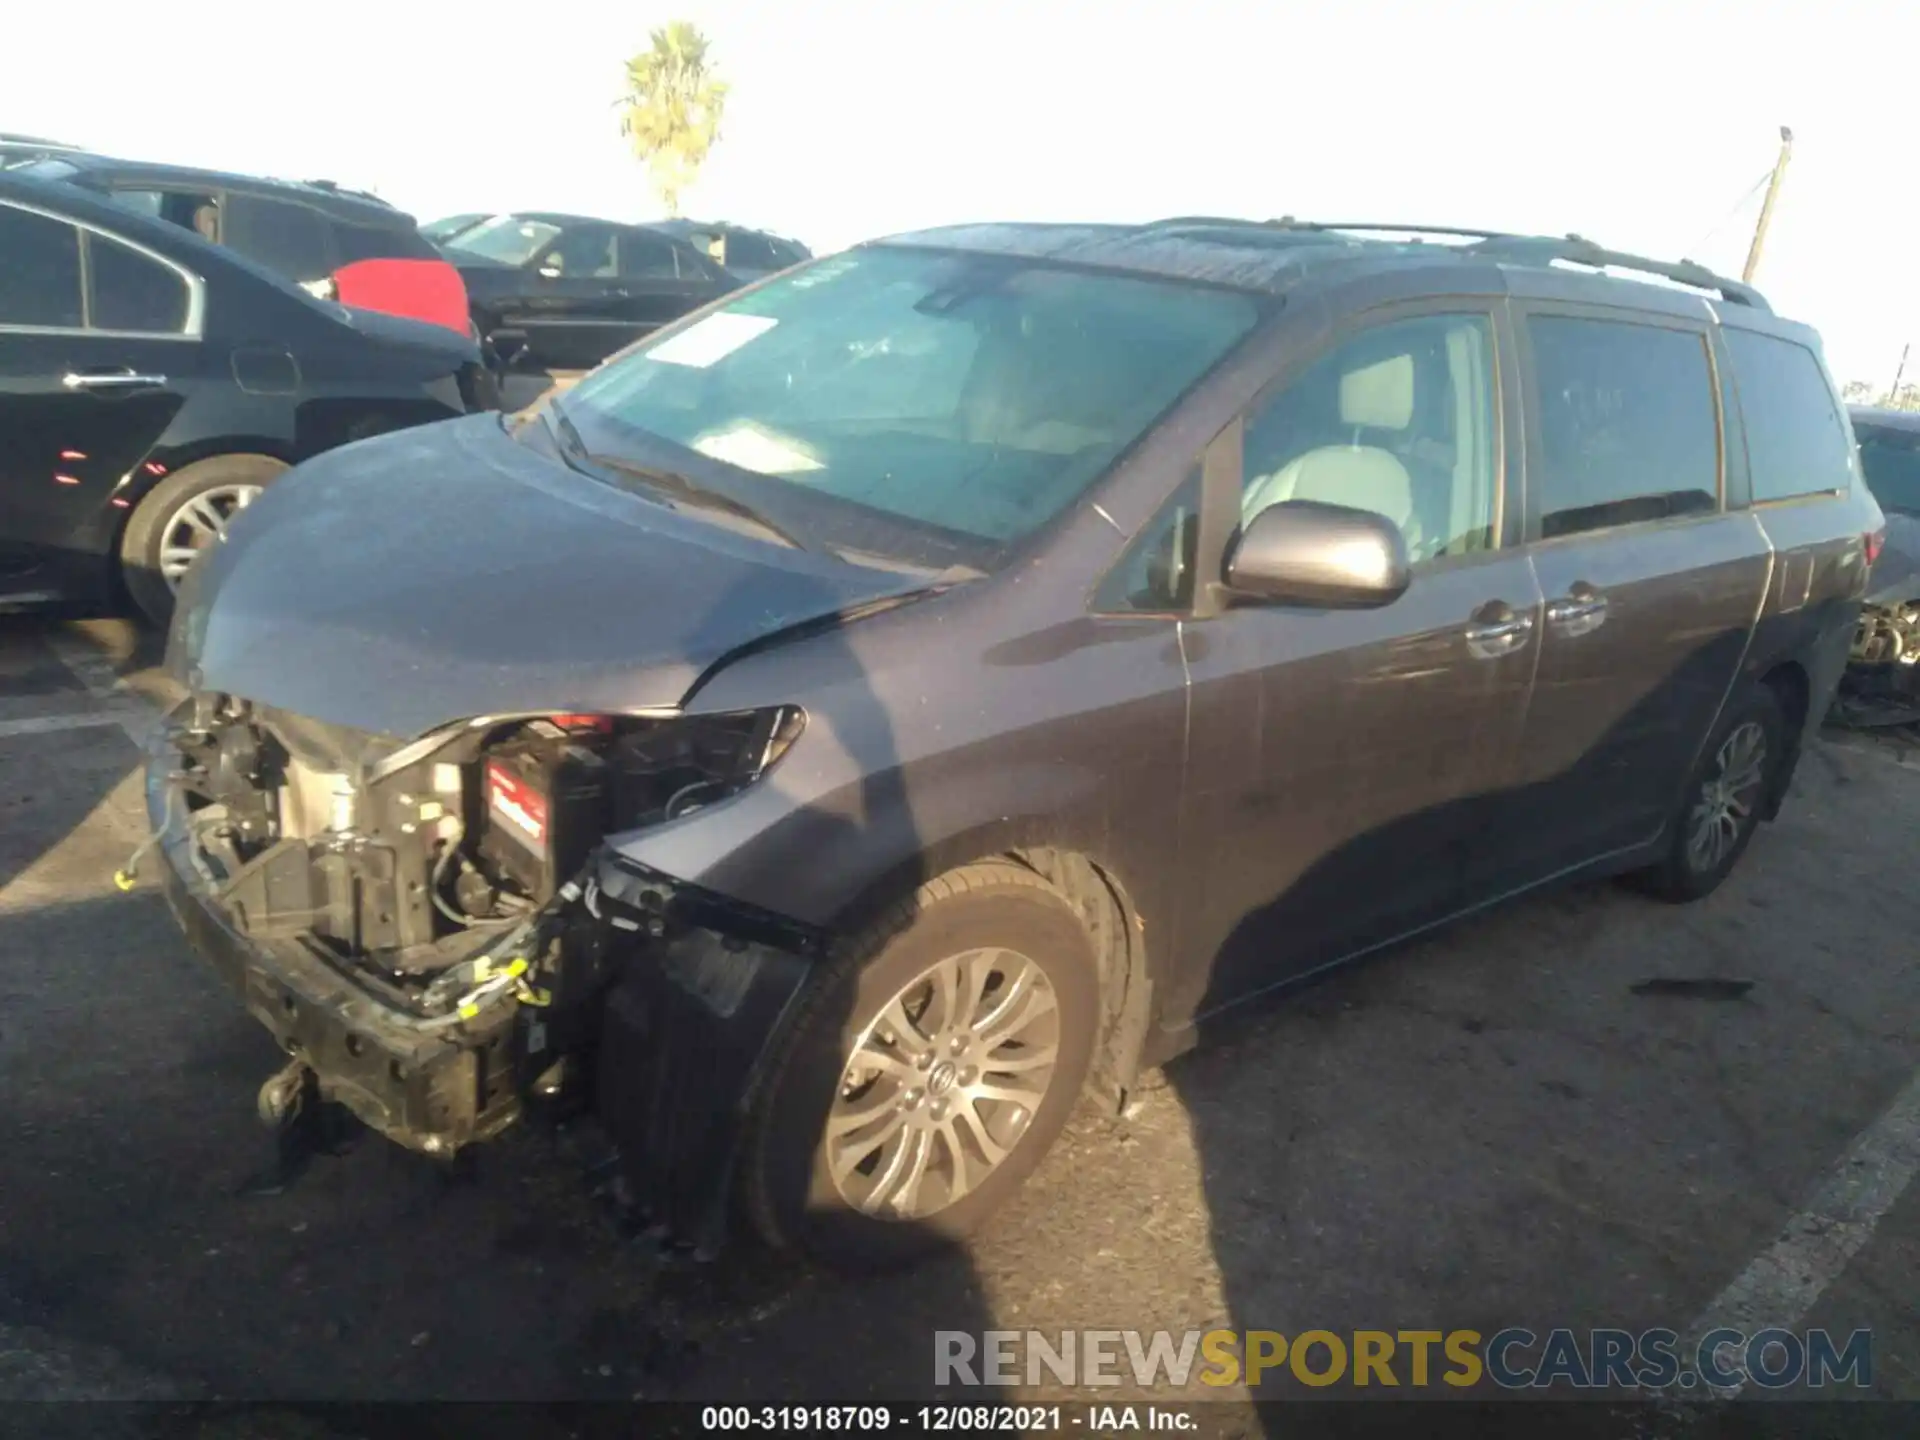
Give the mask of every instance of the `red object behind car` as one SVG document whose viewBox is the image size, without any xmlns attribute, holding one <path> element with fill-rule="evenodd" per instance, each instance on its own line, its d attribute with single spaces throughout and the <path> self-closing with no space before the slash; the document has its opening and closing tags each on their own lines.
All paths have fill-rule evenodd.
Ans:
<svg viewBox="0 0 1920 1440">
<path fill-rule="evenodd" d="M 337 301 L 348 306 L 376 310 L 446 326 L 466 335 L 471 330 L 467 288 L 453 264 L 441 259 L 374 258 L 346 264 L 333 273 Z"/>
</svg>

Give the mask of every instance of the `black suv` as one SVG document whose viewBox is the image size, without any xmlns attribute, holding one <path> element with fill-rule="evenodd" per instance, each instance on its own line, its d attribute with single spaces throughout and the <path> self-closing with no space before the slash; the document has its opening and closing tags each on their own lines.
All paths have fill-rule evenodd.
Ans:
<svg viewBox="0 0 1920 1440">
<path fill-rule="evenodd" d="M 149 617 L 165 618 L 179 576 L 233 515 L 290 465 L 355 438 L 464 413 L 482 392 L 475 342 L 440 327 L 327 303 L 187 231 L 68 186 L 0 172 L 0 533 L 0 606 L 65 603 L 96 609 L 113 603 L 120 580 Z"/>
<path fill-rule="evenodd" d="M 715 1242 L 735 1200 L 770 1239 L 852 1262 L 892 1259 L 965 1232 L 1021 1183 L 1088 1086 L 1111 1102 L 1216 1015 L 1503 898 L 1579 876 L 1623 875 L 1668 901 L 1712 892 L 1775 810 L 1842 670 L 1883 526 L 1815 337 L 1740 283 L 1571 240 L 1489 235 L 1425 244 L 1323 226 L 1198 220 L 1135 227 L 987 225 L 914 233 L 809 263 L 704 309 L 516 419 L 480 416 L 320 458 L 303 484 L 265 496 L 188 580 L 169 663 L 190 689 L 147 778 L 167 890 L 184 926 L 291 1056 L 266 1097 L 331 1096 L 401 1143 L 441 1156 L 498 1132 L 523 1106 L 591 1106 L 618 1142 L 633 1195 L 692 1240 Z"/>
</svg>

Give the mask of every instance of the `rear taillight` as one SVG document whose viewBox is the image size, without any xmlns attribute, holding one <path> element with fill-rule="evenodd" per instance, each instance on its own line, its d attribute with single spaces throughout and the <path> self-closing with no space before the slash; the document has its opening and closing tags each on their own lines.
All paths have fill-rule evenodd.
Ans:
<svg viewBox="0 0 1920 1440">
<path fill-rule="evenodd" d="M 551 723 L 568 734 L 598 733 L 603 734 L 611 733 L 615 727 L 612 716 L 570 713 L 549 716 Z"/>
<path fill-rule="evenodd" d="M 1877 560 L 1882 550 L 1885 536 L 1885 528 L 1874 530 L 1863 534 L 1863 548 L 1867 564 L 1870 568 Z"/>
</svg>

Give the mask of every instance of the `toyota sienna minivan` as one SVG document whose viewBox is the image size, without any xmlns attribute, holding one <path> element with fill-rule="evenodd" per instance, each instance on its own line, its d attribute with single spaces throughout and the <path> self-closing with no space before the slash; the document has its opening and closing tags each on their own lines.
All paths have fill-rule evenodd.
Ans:
<svg viewBox="0 0 1920 1440">
<path fill-rule="evenodd" d="M 275 1122 L 331 1101 L 406 1147 L 450 1157 L 531 1111 L 597 1115 L 635 1200 L 690 1245 L 712 1248 L 740 1215 L 769 1240 L 852 1266 L 895 1261 L 965 1233 L 1021 1184 L 1087 1090 L 1111 1103 L 1220 1014 L 1495 901 L 1574 877 L 1621 875 L 1673 902 L 1712 892 L 1781 803 L 1802 746 L 1835 691 L 1883 525 L 1815 337 L 1739 282 L 1562 238 L 1401 234 L 1198 218 L 1135 226 L 978 225 L 906 235 L 812 262 L 704 307 L 520 416 L 477 415 L 368 441 L 308 461 L 259 497 L 185 576 L 169 662 L 190 693 L 157 743 L 148 787 L 165 888 L 184 928 L 290 1057 L 260 1097 Z"/>
</svg>

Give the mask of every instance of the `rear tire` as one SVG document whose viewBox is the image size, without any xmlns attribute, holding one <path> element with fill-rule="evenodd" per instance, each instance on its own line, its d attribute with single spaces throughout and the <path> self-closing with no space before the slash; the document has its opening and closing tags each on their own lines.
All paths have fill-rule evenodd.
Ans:
<svg viewBox="0 0 1920 1440">
<path fill-rule="evenodd" d="M 271 456 L 248 454 L 217 456 L 183 467 L 152 490 L 133 512 L 123 536 L 120 551 L 122 574 L 129 595 L 147 620 L 163 628 L 172 616 L 175 589 L 189 562 L 188 554 L 214 542 L 232 516 L 289 466 Z"/>
<path fill-rule="evenodd" d="M 1098 969 L 1089 934 L 1066 899 L 1040 876 L 1008 861 L 957 869 L 930 882 L 850 942 L 809 985 L 795 1016 L 775 1040 L 766 1078 L 751 1102 L 743 1151 L 743 1194 L 753 1225 L 775 1248 L 798 1248 L 837 1268 L 867 1270 L 900 1264 L 960 1240 L 1009 1197 L 1038 1164 L 1069 1118 L 1089 1071 L 1099 1014 Z"/>
<path fill-rule="evenodd" d="M 1637 889 L 1673 904 L 1702 899 L 1717 889 L 1738 863 L 1768 807 L 1787 752 L 1787 723 L 1784 709 L 1771 687 L 1752 682 L 1733 698 L 1712 735 L 1689 781 L 1671 827 L 1672 837 L 1667 856 L 1654 866 L 1626 877 Z"/>
</svg>

